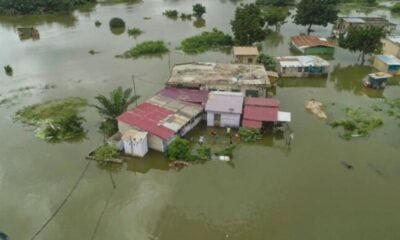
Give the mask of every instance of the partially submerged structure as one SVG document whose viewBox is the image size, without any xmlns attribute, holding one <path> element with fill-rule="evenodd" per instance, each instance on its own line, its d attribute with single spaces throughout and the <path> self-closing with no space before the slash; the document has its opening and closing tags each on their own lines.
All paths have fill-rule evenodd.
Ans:
<svg viewBox="0 0 400 240">
<path fill-rule="evenodd" d="M 257 58 L 259 54 L 257 47 L 253 46 L 239 46 L 237 47 L 233 47 L 234 62 L 236 63 L 245 64 L 252 64 L 256 63 Z"/>
<path fill-rule="evenodd" d="M 242 126 L 248 128 L 260 129 L 264 127 L 268 124 L 273 126 L 275 123 L 282 122 L 291 122 L 291 112 L 284 112 L 280 111 L 280 103 L 278 100 L 270 98 L 246 98 L 245 100 L 243 117 Z"/>
<path fill-rule="evenodd" d="M 329 62 L 317 56 L 308 55 L 310 56 L 291 56 L 277 57 L 277 64 L 278 72 L 281 77 L 300 77 L 319 76 L 328 75 L 330 65 Z"/>
<path fill-rule="evenodd" d="M 381 89 L 385 87 L 387 80 L 393 76 L 387 73 L 379 72 L 375 72 L 377 73 L 372 73 L 367 75 L 363 80 L 363 84 L 367 87 L 378 89 Z"/>
<path fill-rule="evenodd" d="M 318 54 L 322 55 L 326 55 L 333 54 L 335 50 L 335 45 L 333 42 L 329 41 L 325 38 L 318 37 L 316 36 L 305 35 L 303 36 L 295 36 L 291 38 L 291 47 L 296 50 L 304 54 L 309 55 Z"/>
<path fill-rule="evenodd" d="M 382 72 L 388 73 L 394 75 L 400 75 L 400 60 L 394 56 L 392 55 L 377 55 L 374 60 L 373 65 L 375 68 Z"/>
<path fill-rule="evenodd" d="M 170 88 L 165 88 L 158 92 L 159 95 L 162 95 L 173 99 L 178 100 L 189 103 L 205 106 L 206 103 L 208 99 L 209 92 L 205 90 L 188 89 L 184 88 L 180 88 L 168 87 Z"/>
<path fill-rule="evenodd" d="M 142 157 L 148 152 L 148 146 L 147 137 L 148 133 L 146 132 L 139 131 L 134 129 L 130 129 L 126 131 L 125 131 L 121 138 L 123 145 L 123 147 L 125 154 Z"/>
<path fill-rule="evenodd" d="M 215 91 L 242 92 L 246 95 L 251 96 L 266 96 L 266 89 L 271 85 L 266 71 L 263 65 L 247 64 L 235 64 L 213 63 L 209 63 L 193 62 L 195 63 L 190 63 L 175 65 L 172 70 L 171 75 L 166 85 L 172 87 L 198 89 L 202 90 Z"/>
<path fill-rule="evenodd" d="M 241 116 L 243 109 L 244 94 L 239 92 L 224 92 L 216 91 L 210 93 L 205 109 L 207 113 L 207 126 L 230 127 L 239 127 L 240 125 Z"/>
<path fill-rule="evenodd" d="M 337 37 L 339 37 L 341 33 L 342 34 L 346 34 L 349 28 L 352 27 L 366 27 L 370 26 L 381 27 L 383 28 L 389 33 L 395 30 L 396 28 L 396 24 L 390 22 L 386 19 L 381 17 L 339 17 L 333 27 L 332 32 L 332 36 Z"/>
<path fill-rule="evenodd" d="M 384 39 L 382 39 L 383 48 L 382 49 L 383 54 L 390 55 L 392 55 L 398 58 L 400 57 L 400 37 L 399 35 L 397 36 L 390 36 Z"/>
<path fill-rule="evenodd" d="M 38 30 L 32 27 L 19 27 L 21 28 L 17 28 L 18 33 L 20 40 L 24 40 L 31 39 L 35 40 L 40 39 L 40 35 Z"/>
</svg>

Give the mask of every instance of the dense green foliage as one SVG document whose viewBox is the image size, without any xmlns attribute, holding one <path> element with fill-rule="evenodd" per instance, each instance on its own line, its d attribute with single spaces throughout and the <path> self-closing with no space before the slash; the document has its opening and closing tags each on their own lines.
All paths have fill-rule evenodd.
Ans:
<svg viewBox="0 0 400 240">
<path fill-rule="evenodd" d="M 119 156 L 119 154 L 118 149 L 113 145 L 107 144 L 102 146 L 95 151 L 95 159 L 101 163 L 107 162 L 108 161 Z"/>
<path fill-rule="evenodd" d="M 143 56 L 160 56 L 165 53 L 169 52 L 169 50 L 166 45 L 163 41 L 146 41 L 139 44 L 138 44 L 133 48 L 127 51 L 118 57 L 127 58 L 135 58 Z"/>
<path fill-rule="evenodd" d="M 223 47 L 232 46 L 233 45 L 233 41 L 231 36 L 220 31 L 214 28 L 211 32 L 203 32 L 199 35 L 193 36 L 186 39 L 182 41 L 181 46 L 182 50 L 186 53 L 193 54 L 201 53 L 211 49 L 214 49 Z"/>
<path fill-rule="evenodd" d="M 392 13 L 400 13 L 400 3 L 397 3 L 393 5 L 390 10 L 391 10 Z"/>
<path fill-rule="evenodd" d="M 113 134 L 118 130 L 116 117 L 127 111 L 128 107 L 141 96 L 132 96 L 132 89 L 129 88 L 124 90 L 122 87 L 118 87 L 110 93 L 108 98 L 101 94 L 95 97 L 99 104 L 97 105 L 91 105 L 98 110 L 99 113 L 104 119 L 99 129 L 105 134 L 109 136 Z"/>
<path fill-rule="evenodd" d="M 266 6 L 283 7 L 291 6 L 295 4 L 295 0 L 256 0 L 256 4 L 259 5 Z"/>
<path fill-rule="evenodd" d="M 143 33 L 144 33 L 144 31 L 138 28 L 137 28 L 133 27 L 135 28 L 128 29 L 128 35 L 133 37 L 135 38 Z"/>
<path fill-rule="evenodd" d="M 274 30 L 279 31 L 281 26 L 285 23 L 286 23 L 286 18 L 291 15 L 290 14 L 289 10 L 285 8 L 275 7 L 270 7 L 263 11 L 264 22 L 265 21 L 266 22 L 268 26 L 275 26 L 276 29 Z"/>
<path fill-rule="evenodd" d="M 0 0 L 0 14 L 15 15 L 41 14 L 47 13 L 58 12 L 69 12 L 78 6 L 88 3 L 95 3 L 97 0 Z"/>
<path fill-rule="evenodd" d="M 70 141 L 79 140 L 85 137 L 86 133 L 82 125 L 86 120 L 82 117 L 75 114 L 74 115 L 70 115 L 63 118 L 56 119 L 52 121 L 46 121 L 37 129 L 36 134 L 39 138 L 43 139 L 49 142 Z"/>
<path fill-rule="evenodd" d="M 254 142 L 259 140 L 263 137 L 258 129 L 244 128 L 240 128 L 239 131 L 239 135 L 242 141 L 243 140 L 245 142 Z"/>
<path fill-rule="evenodd" d="M 227 156 L 232 157 L 233 155 L 233 150 L 235 149 L 235 145 L 231 145 L 226 147 L 225 147 L 215 151 L 214 154 L 217 156 Z"/>
<path fill-rule="evenodd" d="M 343 120 L 333 121 L 330 125 L 335 128 L 340 126 L 343 127 L 343 131 L 340 136 L 348 140 L 354 137 L 363 136 L 367 136 L 370 131 L 382 125 L 383 123 L 382 119 L 369 113 L 365 111 L 360 108 L 345 108 L 346 118 Z"/>
<path fill-rule="evenodd" d="M 192 16 L 192 14 L 189 14 L 181 13 L 180 18 L 183 20 L 191 20 Z"/>
<path fill-rule="evenodd" d="M 97 19 L 95 22 L 95 26 L 98 27 L 99 27 L 103 24 L 99 21 Z"/>
<path fill-rule="evenodd" d="M 9 76 L 12 76 L 13 72 L 13 70 L 11 66 L 9 65 L 5 65 L 7 66 L 4 66 L 5 73 Z"/>
<path fill-rule="evenodd" d="M 168 159 L 173 160 L 188 160 L 190 157 L 190 149 L 189 142 L 188 140 L 177 137 L 168 147 L 167 155 Z"/>
<path fill-rule="evenodd" d="M 234 20 L 231 21 L 232 29 L 235 39 L 235 43 L 242 45 L 251 45 L 252 43 L 264 40 L 266 36 L 266 34 L 263 28 L 264 26 L 264 18 L 261 11 L 259 7 L 254 4 L 244 4 L 246 5 L 241 4 L 236 10 Z"/>
<path fill-rule="evenodd" d="M 382 44 L 381 39 L 385 37 L 386 33 L 384 29 L 379 27 L 369 26 L 364 28 L 358 27 L 350 27 L 346 35 L 341 35 L 339 38 L 339 46 L 346 49 L 350 50 L 351 52 L 360 51 L 361 64 L 363 64 L 365 60 L 365 55 L 373 53 L 379 53 L 382 49 Z"/>
<path fill-rule="evenodd" d="M 294 16 L 294 22 L 299 25 L 308 26 L 307 32 L 310 33 L 312 25 L 320 25 L 326 27 L 330 23 L 334 23 L 337 19 L 337 15 L 339 11 L 337 7 L 339 0 L 301 0 L 297 5 L 296 12 Z"/>
<path fill-rule="evenodd" d="M 204 13 L 206 13 L 206 7 L 201 4 L 197 3 L 198 4 L 193 5 L 192 10 L 193 8 L 193 15 L 197 17 L 197 18 L 201 18 Z"/>
<path fill-rule="evenodd" d="M 206 145 L 202 145 L 197 149 L 196 150 L 197 154 L 197 158 L 201 160 L 210 160 L 211 158 L 211 147 L 210 147 Z"/>
<path fill-rule="evenodd" d="M 114 18 L 112 18 L 109 23 L 110 28 L 125 28 L 125 23 L 123 19 L 116 17 Z"/>
<path fill-rule="evenodd" d="M 170 18 L 177 18 L 178 16 L 178 11 L 176 10 L 167 10 L 163 12 L 163 16 L 164 15 Z"/>
<path fill-rule="evenodd" d="M 263 64 L 266 70 L 276 70 L 276 61 L 274 57 L 267 54 L 261 53 L 257 58 L 257 63 Z"/>
</svg>

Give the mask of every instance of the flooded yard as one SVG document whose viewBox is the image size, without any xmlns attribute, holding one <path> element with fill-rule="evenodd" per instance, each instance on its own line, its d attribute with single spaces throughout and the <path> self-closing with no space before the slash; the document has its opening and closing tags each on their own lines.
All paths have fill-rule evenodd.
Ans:
<svg viewBox="0 0 400 240">
<path fill-rule="evenodd" d="M 400 182 L 400 148 L 399 120 L 382 113 L 383 125 L 372 132 L 368 137 L 345 140 L 338 136 L 339 132 L 327 125 L 329 119 L 342 117 L 344 107 L 359 107 L 368 108 L 387 99 L 400 97 L 399 79 L 392 79 L 384 90 L 365 89 L 361 79 L 375 70 L 368 64 L 364 67 L 356 65 L 358 54 L 337 48 L 331 62 L 331 72 L 327 78 L 295 79 L 280 79 L 274 93 L 281 102 L 282 108 L 292 113 L 291 128 L 294 132 L 294 139 L 289 149 L 280 137 L 267 136 L 259 142 L 242 144 L 235 149 L 232 164 L 216 161 L 193 165 L 179 172 L 169 171 L 163 153 L 151 152 L 143 159 L 132 160 L 110 172 L 92 162 L 88 164 L 84 157 L 103 142 L 103 136 L 97 131 L 101 119 L 95 108 L 88 108 L 82 114 L 86 119 L 87 138 L 79 142 L 50 144 L 36 138 L 32 128 L 14 121 L 14 113 L 28 105 L 61 98 L 82 97 L 93 103 L 97 94 L 106 94 L 118 86 L 132 87 L 131 76 L 135 76 L 137 91 L 143 101 L 162 89 L 174 64 L 195 61 L 232 62 L 232 55 L 221 52 L 213 51 L 197 55 L 187 55 L 176 49 L 185 38 L 213 28 L 231 33 L 230 22 L 239 3 L 248 1 L 222 0 L 210 0 L 201 2 L 206 6 L 205 27 L 198 28 L 193 21 L 171 20 L 161 14 L 167 9 L 176 9 L 183 12 L 190 12 L 195 0 L 146 0 L 131 4 L 101 4 L 75 11 L 73 15 L 10 17 L 0 16 L 0 66 L 10 65 L 13 69 L 13 76 L 7 76 L 4 71 L 0 71 L 0 100 L 9 99 L 0 105 L 0 229 L 14 239 L 31 239 L 61 204 L 71 190 L 76 188 L 65 204 L 36 239 L 46 240 L 87 239 L 153 239 L 165 240 L 186 239 L 263 239 L 286 240 L 335 239 L 352 240 L 399 239 Z M 293 24 L 290 18 L 278 34 L 269 35 L 262 44 L 264 52 L 275 56 L 290 55 L 289 37 L 306 32 L 305 28 Z M 120 59 L 115 56 L 146 40 L 164 40 L 171 52 L 156 58 Z M 107 22 L 117 16 L 124 19 L 127 28 L 139 27 L 145 32 L 134 39 L 125 32 L 118 34 L 111 32 Z M 328 120 L 321 120 L 304 109 L 304 102 L 312 98 L 324 102 Z M 400 18 L 383 9 L 360 12 L 353 9 L 346 11 L 346 16 L 385 16 L 394 23 L 400 24 Z M 35 27 L 40 33 L 40 39 L 19 40 L 17 27 Z M 211 130 L 201 126 L 189 134 L 188 138 L 197 139 L 203 135 L 209 138 Z M 314 35 L 329 36 L 332 25 L 325 27 L 314 27 Z M 103 23 L 99 28 L 94 25 L 96 21 Z M 351 169 L 344 167 L 343 163 L 351 165 Z M 99 54 L 88 54 L 92 49 Z M 400 33 L 399 25 L 395 33 Z"/>
</svg>

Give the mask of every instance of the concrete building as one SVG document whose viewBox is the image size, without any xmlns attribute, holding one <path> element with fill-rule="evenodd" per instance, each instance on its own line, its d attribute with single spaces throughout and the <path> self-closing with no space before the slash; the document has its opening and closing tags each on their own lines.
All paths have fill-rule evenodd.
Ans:
<svg viewBox="0 0 400 240">
<path fill-rule="evenodd" d="M 400 58 L 400 36 L 390 36 L 382 40 L 383 47 L 382 50 L 383 54 L 390 55 L 392 55 L 398 58 Z"/>
<path fill-rule="evenodd" d="M 230 127 L 239 127 L 243 108 L 244 93 L 226 92 L 222 92 L 216 91 L 210 93 L 205 109 L 207 114 L 207 126 Z"/>
<path fill-rule="evenodd" d="M 237 47 L 233 47 L 234 62 L 236 63 L 245 64 L 252 64 L 256 63 L 257 58 L 259 54 L 257 47 L 251 46 L 243 47 L 245 46 L 239 46 Z"/>
<path fill-rule="evenodd" d="M 299 77 L 320 76 L 327 75 L 329 71 L 330 63 L 320 57 L 308 55 L 310 56 L 291 56 L 277 57 L 277 64 L 278 72 L 281 77 Z"/>
<path fill-rule="evenodd" d="M 296 50 L 306 55 L 330 55 L 334 53 L 335 49 L 335 44 L 332 42 L 327 40 L 327 39 L 314 36 L 295 36 L 291 38 L 291 47 Z"/>
<path fill-rule="evenodd" d="M 148 152 L 148 144 L 147 137 L 148 133 L 146 132 L 138 131 L 133 129 L 129 129 L 123 134 L 121 139 L 123 144 L 123 147 L 125 154 L 142 157 Z"/>
<path fill-rule="evenodd" d="M 364 27 L 371 26 L 382 27 L 388 32 L 386 33 L 390 33 L 396 29 L 396 24 L 390 22 L 386 19 L 381 17 L 339 17 L 333 27 L 332 32 L 332 36 L 335 37 L 339 37 L 340 34 L 346 34 L 349 28 L 352 27 Z"/>
<path fill-rule="evenodd" d="M 252 96 L 266 96 L 266 89 L 271 86 L 267 73 L 263 65 L 245 64 L 234 64 L 212 63 L 207 63 L 196 62 L 191 63 L 175 65 L 172 70 L 171 75 L 166 85 L 170 87 L 197 89 L 211 91 L 243 92 L 245 95 Z"/>
<path fill-rule="evenodd" d="M 400 75 L 400 60 L 394 56 L 392 55 L 377 55 L 374 60 L 373 65 L 375 68 L 382 72 L 388 73 L 394 75 Z"/>
</svg>

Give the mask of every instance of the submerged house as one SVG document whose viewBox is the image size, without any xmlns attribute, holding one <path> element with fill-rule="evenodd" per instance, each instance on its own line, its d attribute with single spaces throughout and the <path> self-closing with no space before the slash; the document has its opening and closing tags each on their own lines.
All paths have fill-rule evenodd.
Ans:
<svg viewBox="0 0 400 240">
<path fill-rule="evenodd" d="M 390 55 L 392 55 L 398 58 L 400 57 L 400 36 L 390 36 L 382 40 L 383 47 L 382 50 L 383 54 Z"/>
<path fill-rule="evenodd" d="M 272 125 L 279 122 L 291 122 L 291 112 L 286 112 L 280 111 L 280 103 L 278 100 L 270 98 L 246 98 L 245 100 L 243 117 L 242 126 L 248 128 L 260 129 L 266 126 L 267 124 Z"/>
<path fill-rule="evenodd" d="M 322 55 L 326 55 L 333 54 L 335 50 L 335 45 L 333 42 L 329 41 L 325 38 L 322 38 L 314 36 L 295 36 L 291 38 L 291 47 L 296 50 L 306 55 L 315 55 L 313 54 Z"/>
<path fill-rule="evenodd" d="M 328 75 L 330 65 L 329 62 L 317 56 L 308 55 L 310 56 L 291 56 L 277 57 L 277 67 L 278 72 L 281 77 L 300 77 L 319 76 Z"/>
<path fill-rule="evenodd" d="M 377 73 L 373 73 L 366 75 L 368 76 L 363 79 L 363 84 L 367 87 L 378 89 L 381 89 L 385 87 L 387 80 L 393 76 L 387 73 L 379 72 L 375 72 Z"/>
<path fill-rule="evenodd" d="M 174 99 L 165 95 L 171 92 L 168 91 L 163 91 L 162 91 L 143 103 L 124 113 L 117 117 L 119 132 L 123 135 L 131 129 L 147 133 L 147 140 L 148 148 L 163 152 L 166 151 L 168 145 L 178 136 L 183 136 L 198 124 L 202 119 L 202 114 L 205 106 L 194 104 L 184 101 L 178 100 L 181 96 L 176 94 Z M 191 95 L 187 93 L 182 95 L 187 97 Z"/>
<path fill-rule="evenodd" d="M 251 96 L 266 96 L 266 89 L 271 86 L 267 73 L 263 65 L 247 64 L 236 64 L 214 63 L 209 63 L 193 62 L 195 63 L 178 64 L 173 67 L 170 78 L 167 82 L 167 86 L 171 87 L 197 89 L 211 91 L 242 92 L 246 95 Z"/>
<path fill-rule="evenodd" d="M 377 55 L 374 60 L 373 65 L 375 68 L 382 72 L 388 73 L 394 75 L 400 75 L 400 60 L 394 56 L 392 55 Z"/>
<path fill-rule="evenodd" d="M 237 47 L 233 47 L 234 62 L 236 63 L 245 64 L 251 64 L 256 63 L 257 58 L 259 54 L 257 47 L 251 46 L 239 46 Z"/>
<path fill-rule="evenodd" d="M 243 108 L 244 94 L 239 92 L 224 92 L 216 91 L 210 93 L 205 109 L 207 116 L 207 126 L 230 127 L 239 127 Z"/>
<path fill-rule="evenodd" d="M 148 152 L 148 146 L 147 137 L 148 133 L 140 131 L 133 129 L 132 129 L 125 131 L 121 138 L 123 145 L 123 149 L 125 153 L 125 154 L 142 157 Z"/>
<path fill-rule="evenodd" d="M 333 27 L 332 32 L 332 36 L 337 37 L 339 37 L 341 33 L 342 34 L 346 34 L 349 28 L 352 27 L 366 27 L 370 26 L 381 27 L 383 28 L 389 33 L 395 30 L 396 28 L 396 24 L 390 22 L 386 19 L 381 17 L 339 17 Z"/>
</svg>

